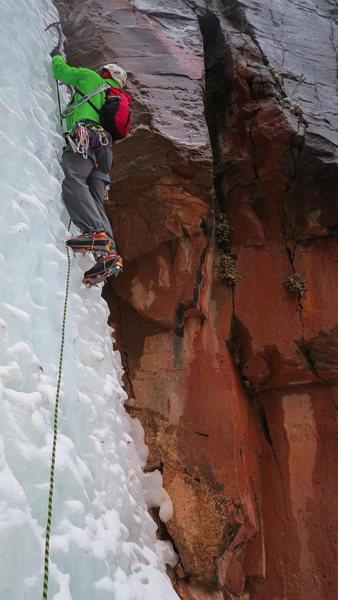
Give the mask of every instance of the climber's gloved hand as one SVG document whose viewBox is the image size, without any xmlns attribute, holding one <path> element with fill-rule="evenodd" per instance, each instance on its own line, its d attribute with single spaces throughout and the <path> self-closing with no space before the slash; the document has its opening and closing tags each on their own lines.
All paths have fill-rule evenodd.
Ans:
<svg viewBox="0 0 338 600">
<path fill-rule="evenodd" d="M 52 58 L 57 55 L 61 55 L 61 52 L 59 47 L 55 47 L 50 54 L 50 55 Z"/>
</svg>

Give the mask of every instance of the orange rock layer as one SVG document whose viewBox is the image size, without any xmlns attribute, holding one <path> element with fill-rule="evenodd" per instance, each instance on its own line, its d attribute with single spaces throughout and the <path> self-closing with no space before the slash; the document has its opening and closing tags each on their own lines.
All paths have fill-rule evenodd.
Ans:
<svg viewBox="0 0 338 600">
<path fill-rule="evenodd" d="M 128 91 L 133 98 L 135 128 L 131 138 L 116 146 L 111 195 L 107 208 L 125 266 L 124 273 L 104 288 L 125 370 L 125 384 L 135 403 L 132 413 L 142 421 L 150 451 L 148 469 L 160 469 L 175 512 L 161 532 L 171 537 L 180 559 L 171 577 L 182 600 L 334 600 L 337 592 L 337 434 L 338 282 L 337 203 L 334 196 L 338 175 L 328 135 L 306 98 L 301 112 L 287 106 L 274 68 L 275 60 L 258 43 L 269 16 L 257 25 L 260 7 L 251 17 L 245 3 L 232 2 L 219 13 L 216 2 L 176 2 L 169 14 L 149 0 L 139 3 L 120 0 L 116 4 L 97 1 L 84 9 L 78 2 L 60 2 L 68 40 L 68 61 L 94 68 L 103 62 L 119 61 L 130 74 Z M 222 276 L 222 255 L 232 256 L 239 285 L 230 286 Z M 216 236 L 215 224 L 220 213 L 228 219 L 231 229 L 222 241 Z M 298 272 L 305 288 L 288 289 L 283 282 Z M 100 33 L 100 48 L 92 44 Z"/>
</svg>

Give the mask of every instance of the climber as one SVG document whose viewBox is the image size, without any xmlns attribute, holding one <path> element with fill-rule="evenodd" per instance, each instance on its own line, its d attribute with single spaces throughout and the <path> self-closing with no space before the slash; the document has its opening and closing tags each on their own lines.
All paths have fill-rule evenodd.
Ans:
<svg viewBox="0 0 338 600">
<path fill-rule="evenodd" d="M 116 252 L 112 229 L 104 209 L 103 204 L 106 188 L 110 182 L 109 172 L 113 161 L 112 146 L 115 140 L 124 137 L 125 132 L 115 138 L 101 126 L 99 111 L 105 103 L 107 97 L 124 86 L 127 76 L 124 70 L 115 64 L 104 65 L 98 72 L 85 68 L 76 68 L 68 66 L 61 55 L 60 43 L 51 51 L 53 75 L 58 81 L 75 86 L 75 93 L 62 115 L 66 119 L 67 131 L 65 135 L 67 144 L 64 150 L 61 165 L 65 176 L 63 184 L 63 200 L 73 222 L 82 231 L 81 235 L 68 240 L 67 244 L 75 252 L 93 252 L 96 264 L 84 274 L 83 283 L 90 286 L 107 279 L 109 275 L 117 275 L 122 269 L 122 259 Z M 130 100 L 125 92 L 118 92 L 122 97 L 122 94 Z"/>
</svg>

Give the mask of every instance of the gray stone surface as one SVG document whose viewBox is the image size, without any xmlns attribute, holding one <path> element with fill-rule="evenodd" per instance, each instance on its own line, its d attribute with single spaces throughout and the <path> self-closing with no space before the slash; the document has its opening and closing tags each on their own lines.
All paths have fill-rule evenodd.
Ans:
<svg viewBox="0 0 338 600">
<path fill-rule="evenodd" d="M 68 37 L 66 48 L 71 61 L 79 65 L 85 65 L 95 69 L 105 62 L 119 62 L 127 72 L 129 77 L 127 86 L 132 94 L 135 111 L 135 125 L 145 124 L 178 147 L 188 148 L 193 152 L 198 150 L 198 159 L 201 151 L 209 162 L 210 156 L 208 133 L 204 118 L 203 99 L 203 46 L 197 18 L 191 9 L 182 1 L 175 2 L 173 10 L 168 8 L 168 3 L 137 0 L 122 0 L 112 3 L 96 0 L 89 3 L 82 3 L 71 1 L 56 3 L 65 19 L 65 33 Z"/>
<path fill-rule="evenodd" d="M 213 13 L 220 19 L 226 43 L 234 54 L 234 60 L 241 60 L 242 49 L 247 48 L 253 55 L 257 52 L 257 72 L 261 77 L 271 79 L 268 67 L 272 67 L 281 79 L 285 93 L 290 99 L 290 104 L 284 110 L 291 129 L 298 129 L 297 121 L 288 108 L 299 104 L 307 125 L 307 142 L 322 154 L 323 141 L 327 140 L 325 161 L 336 161 L 338 149 L 337 73 L 338 7 L 336 0 L 176 0 L 170 3 L 163 0 L 119 0 L 112 3 L 105 0 L 82 2 L 74 0 L 56 2 L 66 23 L 66 35 L 69 31 L 68 48 L 70 54 L 80 64 L 90 63 L 94 69 L 103 60 L 119 60 L 130 74 L 129 82 L 135 100 L 140 102 L 151 126 L 177 146 L 184 146 L 210 157 L 208 135 L 204 120 L 203 105 L 204 68 L 203 43 L 197 16 Z"/>
<path fill-rule="evenodd" d="M 259 1 L 245 0 L 239 3 L 244 9 L 245 18 L 252 28 L 252 34 L 267 61 L 283 79 L 286 94 L 291 98 L 292 104 L 298 104 L 304 112 L 304 117 L 308 124 L 307 130 L 312 145 L 316 146 L 315 135 L 327 139 L 333 145 L 330 160 L 336 160 L 338 148 L 338 100 L 337 91 L 338 31 L 337 27 L 338 11 L 337 1 L 331 0 L 263 0 Z M 298 85 L 301 75 L 305 75 L 305 81 Z M 290 118 L 287 110 L 286 117 Z"/>
</svg>

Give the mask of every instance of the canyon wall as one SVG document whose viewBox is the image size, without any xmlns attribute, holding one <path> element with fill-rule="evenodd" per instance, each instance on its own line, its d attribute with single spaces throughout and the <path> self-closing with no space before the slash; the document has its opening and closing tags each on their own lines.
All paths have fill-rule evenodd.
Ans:
<svg viewBox="0 0 338 600">
<path fill-rule="evenodd" d="M 148 470 L 160 469 L 174 507 L 174 516 L 165 526 L 159 521 L 160 534 L 171 538 L 179 555 L 179 565 L 169 574 L 182 600 L 334 600 L 337 592 L 337 412 L 338 331 L 337 154 L 337 4 L 333 0 L 211 1 L 177 0 L 171 4 L 162 0 L 58 0 L 70 65 L 96 68 L 108 62 L 119 62 L 128 72 L 127 90 L 133 98 L 133 134 L 116 146 L 110 198 L 106 206 L 124 263 L 124 274 L 109 282 L 104 290 L 123 363 L 131 413 L 142 421 L 149 450 Z"/>
</svg>

